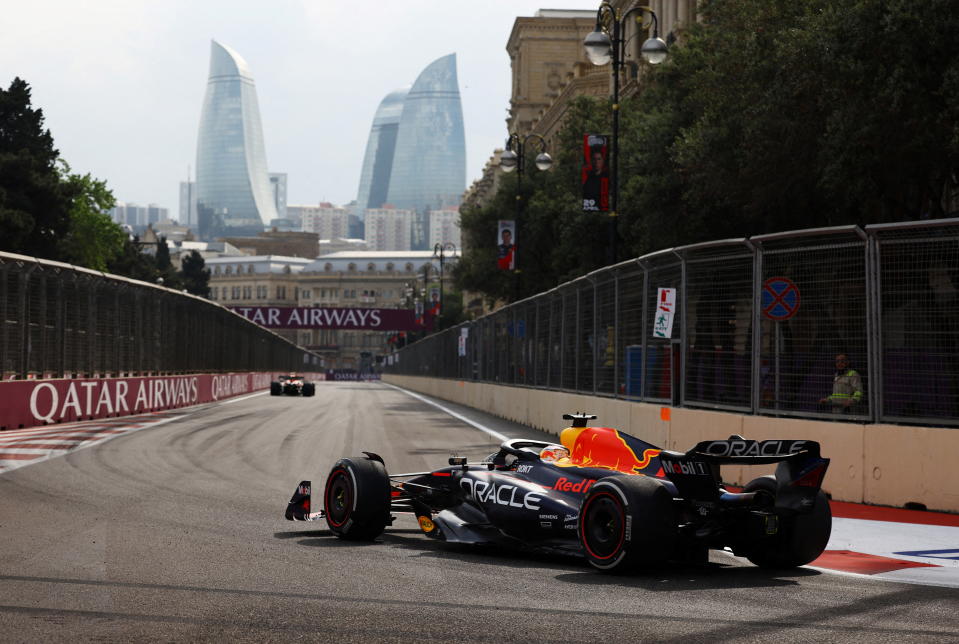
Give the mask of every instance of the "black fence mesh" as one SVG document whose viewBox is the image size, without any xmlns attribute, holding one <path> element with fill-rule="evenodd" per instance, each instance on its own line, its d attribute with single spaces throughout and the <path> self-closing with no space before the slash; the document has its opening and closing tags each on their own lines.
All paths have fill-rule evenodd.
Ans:
<svg viewBox="0 0 959 644">
<path fill-rule="evenodd" d="M 570 391 L 659 403 L 831 420 L 959 425 L 959 219 L 801 231 L 697 245 L 653 254 L 597 272 L 464 325 L 429 336 L 387 359 L 386 372 L 425 375 L 466 347 L 461 369 L 444 368 L 439 376 Z"/>
<path fill-rule="evenodd" d="M 0 252 L 0 375 L 5 379 L 64 377 L 94 377 L 232 371 L 308 370 L 319 367 L 319 358 L 273 333 L 207 300 L 143 283 L 61 264 Z"/>
</svg>

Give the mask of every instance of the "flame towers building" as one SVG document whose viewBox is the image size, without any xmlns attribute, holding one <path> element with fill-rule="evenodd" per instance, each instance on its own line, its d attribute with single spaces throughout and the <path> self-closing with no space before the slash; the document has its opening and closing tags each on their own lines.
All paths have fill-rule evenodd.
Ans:
<svg viewBox="0 0 959 644">
<path fill-rule="evenodd" d="M 419 223 L 419 231 L 414 231 L 415 245 L 424 246 L 426 232 L 424 222 L 427 211 L 458 205 L 466 185 L 464 124 L 458 85 L 455 54 L 450 54 L 435 61 L 425 68 L 416 80 L 403 101 L 386 201 L 400 209 L 416 210 Z"/>
<path fill-rule="evenodd" d="M 209 77 L 202 111 L 198 138 L 196 187 L 199 231 L 202 240 L 225 234 L 254 234 L 262 231 L 271 220 L 278 217 L 272 196 L 259 111 L 253 78 L 245 61 L 229 47 L 212 41 Z"/>
<path fill-rule="evenodd" d="M 407 87 L 391 92 L 382 100 L 375 114 L 364 157 L 357 200 L 357 208 L 361 216 L 366 209 L 378 209 L 387 201 L 399 127 L 405 99 L 409 91 Z"/>
</svg>

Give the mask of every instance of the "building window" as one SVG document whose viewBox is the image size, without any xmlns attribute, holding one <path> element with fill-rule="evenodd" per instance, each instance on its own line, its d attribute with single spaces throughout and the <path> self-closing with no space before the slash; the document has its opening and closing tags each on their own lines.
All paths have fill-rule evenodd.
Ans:
<svg viewBox="0 0 959 644">
<path fill-rule="evenodd" d="M 391 262 L 386 264 L 386 270 L 390 272 L 394 271 L 395 265 Z"/>
<path fill-rule="evenodd" d="M 243 299 L 246 300 L 252 299 L 252 287 L 250 286 L 243 286 L 242 289 L 243 295 Z"/>
<path fill-rule="evenodd" d="M 309 289 L 304 289 L 301 291 L 301 295 L 303 299 L 311 299 L 312 295 L 311 294 L 311 290 Z"/>
<path fill-rule="evenodd" d="M 232 272 L 232 267 L 230 266 L 226 266 L 225 269 L 225 273 L 226 275 L 230 275 Z"/>
<path fill-rule="evenodd" d="M 238 286 L 233 286 L 231 290 L 231 295 L 232 299 L 236 300 L 240 298 L 240 287 Z"/>
<path fill-rule="evenodd" d="M 286 297 L 286 286 L 276 286 L 276 296 L 278 300 L 284 300 Z"/>
<path fill-rule="evenodd" d="M 332 264 L 328 262 L 324 264 L 324 270 L 327 272 L 331 272 L 333 268 Z"/>
<path fill-rule="evenodd" d="M 348 268 L 349 271 L 351 272 L 355 272 L 356 270 L 356 264 L 354 263 L 349 263 Z"/>
<path fill-rule="evenodd" d="M 369 272 L 373 272 L 377 269 L 376 268 L 375 264 L 371 262 L 372 263 L 368 263 L 367 267 L 367 271 Z"/>
<path fill-rule="evenodd" d="M 414 268 L 412 263 L 407 263 L 405 266 L 405 271 L 408 272 L 413 272 Z"/>
<path fill-rule="evenodd" d="M 254 266 L 253 264 L 249 264 L 247 268 L 247 273 L 249 274 L 253 274 L 255 271 Z"/>
<path fill-rule="evenodd" d="M 213 271 L 215 275 L 219 275 L 221 272 L 221 268 L 218 264 L 214 267 L 214 271 Z"/>
</svg>

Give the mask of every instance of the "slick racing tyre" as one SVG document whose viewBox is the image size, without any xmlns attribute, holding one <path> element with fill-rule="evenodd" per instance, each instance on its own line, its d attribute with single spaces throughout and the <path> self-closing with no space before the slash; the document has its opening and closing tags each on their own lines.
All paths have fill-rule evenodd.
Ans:
<svg viewBox="0 0 959 644">
<path fill-rule="evenodd" d="M 579 519 L 579 537 L 586 559 L 593 567 L 606 572 L 628 571 L 640 566 L 649 566 L 663 563 L 670 558 L 676 538 L 676 521 L 672 496 L 662 483 L 652 478 L 642 476 L 622 475 L 603 478 L 591 487 L 582 504 Z"/>
<path fill-rule="evenodd" d="M 327 479 L 324 491 L 324 505 L 326 520 L 330 530 L 338 537 L 350 540 L 372 540 L 381 534 L 390 519 L 390 485 L 388 475 L 382 463 L 362 457 L 340 459 L 333 467 Z"/>
<path fill-rule="evenodd" d="M 277 396 L 282 395 L 283 390 L 282 389 L 282 385 L 278 382 L 271 382 L 270 387 L 270 396 Z"/>
<path fill-rule="evenodd" d="M 311 396 L 315 395 L 315 383 L 304 383 L 302 387 L 302 394 L 304 397 Z"/>
<path fill-rule="evenodd" d="M 777 534 L 762 538 L 744 550 L 745 557 L 756 565 L 764 568 L 781 569 L 792 568 L 804 565 L 818 558 L 827 545 L 831 532 L 831 512 L 826 494 L 819 490 L 812 512 L 790 516 L 780 516 Z M 745 486 L 744 491 L 749 492 L 764 490 L 775 496 L 777 484 L 774 476 L 765 476 L 753 480 Z"/>
</svg>

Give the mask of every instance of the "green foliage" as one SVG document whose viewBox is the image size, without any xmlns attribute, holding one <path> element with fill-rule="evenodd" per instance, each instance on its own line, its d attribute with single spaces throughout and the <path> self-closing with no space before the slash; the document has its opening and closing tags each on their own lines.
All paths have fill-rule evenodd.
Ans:
<svg viewBox="0 0 959 644">
<path fill-rule="evenodd" d="M 7 90 L 0 88 L 0 249 L 21 254 L 57 259 L 60 236 L 68 229 L 70 199 L 62 184 L 56 165 L 58 154 L 49 131 L 45 130 L 42 110 L 31 108 L 31 93 L 28 83 L 16 77 Z"/>
<path fill-rule="evenodd" d="M 61 161 L 61 182 L 71 198 L 69 213 L 70 217 L 67 232 L 60 242 L 61 258 L 71 263 L 96 270 L 107 271 L 110 263 L 122 253 L 127 235 L 120 226 L 113 222 L 108 212 L 115 204 L 115 198 L 104 182 L 93 178 L 90 174 L 82 175 L 70 174 L 68 165 Z"/>
<path fill-rule="evenodd" d="M 959 5 L 953 0 L 746 0 L 733 2 L 713 0 L 700 3 L 701 19 L 680 32 L 665 64 L 644 70 L 641 93 L 621 104 L 618 233 L 622 242 L 620 257 L 634 257 L 656 250 L 709 240 L 807 228 L 953 216 L 959 169 Z M 460 285 L 493 298 L 511 300 L 542 291 L 601 266 L 607 257 L 607 222 L 578 210 L 581 137 L 584 132 L 610 131 L 608 102 L 580 99 L 569 105 L 565 126 L 551 152 L 557 163 L 545 177 L 531 169 L 524 180 L 518 240 L 520 273 L 518 279 L 495 269 L 495 220 L 514 218 L 515 179 L 507 179 L 488 207 L 463 213 L 465 257 L 456 276 Z"/>
<path fill-rule="evenodd" d="M 204 297 L 209 297 L 210 291 L 209 283 L 210 275 L 210 271 L 205 268 L 205 261 L 198 251 L 192 250 L 189 254 L 183 257 L 181 271 L 184 288 L 190 293 Z"/>
</svg>

